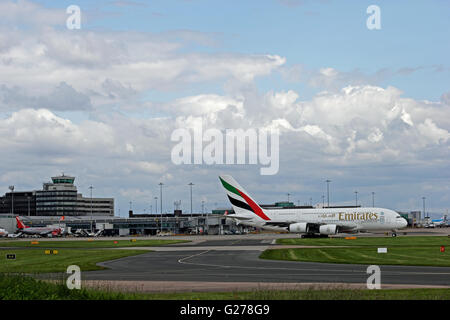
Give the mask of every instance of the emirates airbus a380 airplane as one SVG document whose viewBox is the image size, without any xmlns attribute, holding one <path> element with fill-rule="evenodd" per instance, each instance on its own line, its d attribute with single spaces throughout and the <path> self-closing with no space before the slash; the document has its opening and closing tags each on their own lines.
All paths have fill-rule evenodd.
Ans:
<svg viewBox="0 0 450 320">
<path fill-rule="evenodd" d="M 317 208 L 305 209 L 301 208 L 283 209 L 262 209 L 252 198 L 230 175 L 221 175 L 219 178 L 225 190 L 234 210 L 234 214 L 227 215 L 227 217 L 237 220 L 241 224 L 254 227 L 277 231 L 288 231 L 294 233 L 309 235 L 321 235 L 326 236 L 341 233 L 350 233 L 380 231 L 392 231 L 392 236 L 396 236 L 397 229 L 401 229 L 407 227 L 407 221 L 396 212 L 392 210 L 383 208 L 362 207 L 346 208 Z"/>
</svg>

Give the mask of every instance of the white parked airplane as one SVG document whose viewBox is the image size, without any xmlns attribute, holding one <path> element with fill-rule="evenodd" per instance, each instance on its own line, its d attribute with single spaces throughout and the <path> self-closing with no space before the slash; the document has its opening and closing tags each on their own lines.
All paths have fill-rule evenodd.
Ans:
<svg viewBox="0 0 450 320">
<path fill-rule="evenodd" d="M 396 236 L 396 230 L 407 227 L 407 221 L 396 212 L 392 210 L 381 208 L 366 208 L 362 207 L 348 208 L 337 208 L 301 209 L 297 208 L 287 209 L 262 209 L 241 186 L 229 175 L 222 175 L 219 178 L 226 191 L 235 213 L 226 216 L 235 219 L 241 224 L 276 231 L 288 231 L 294 233 L 314 235 L 333 235 L 339 233 L 350 233 L 392 230 L 392 236 Z"/>
<path fill-rule="evenodd" d="M 4 229 L 0 228 L 0 237 L 6 237 L 8 236 L 8 232 Z"/>
</svg>

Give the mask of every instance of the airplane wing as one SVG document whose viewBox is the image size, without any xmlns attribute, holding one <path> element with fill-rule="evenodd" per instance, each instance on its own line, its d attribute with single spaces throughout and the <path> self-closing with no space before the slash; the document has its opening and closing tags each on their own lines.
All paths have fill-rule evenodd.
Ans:
<svg viewBox="0 0 450 320">
<path fill-rule="evenodd" d="M 273 221 L 269 221 L 265 223 L 264 224 L 264 225 L 269 226 L 282 227 L 286 227 L 286 229 L 290 225 L 297 222 L 298 221 L 285 221 L 279 222 Z"/>
<path fill-rule="evenodd" d="M 19 233 L 9 234 L 8 233 L 8 238 L 16 238 L 22 236 L 23 233 L 21 232 L 17 232 Z"/>
<path fill-rule="evenodd" d="M 355 226 L 349 226 L 347 225 L 345 226 L 337 224 L 339 232 L 342 233 L 351 232 L 357 229 L 357 228 L 356 224 Z"/>
<path fill-rule="evenodd" d="M 243 221 L 247 220 L 251 220 L 254 219 L 250 217 L 246 217 L 231 215 L 223 215 L 223 217 L 235 219 L 239 220 L 243 220 Z"/>
<path fill-rule="evenodd" d="M 284 227 L 288 229 L 290 225 L 295 223 L 302 222 L 307 222 L 311 230 L 315 230 L 314 229 L 318 230 L 321 225 L 324 225 L 328 223 L 320 223 L 314 222 L 310 223 L 306 221 L 278 221 L 280 222 L 274 221 L 269 221 L 263 224 L 267 226 Z M 339 230 L 339 232 L 350 232 L 358 227 L 354 226 L 336 224 Z"/>
<path fill-rule="evenodd" d="M 104 231 L 103 229 L 98 231 L 94 234 L 94 237 L 97 237 L 101 235 Z"/>
</svg>

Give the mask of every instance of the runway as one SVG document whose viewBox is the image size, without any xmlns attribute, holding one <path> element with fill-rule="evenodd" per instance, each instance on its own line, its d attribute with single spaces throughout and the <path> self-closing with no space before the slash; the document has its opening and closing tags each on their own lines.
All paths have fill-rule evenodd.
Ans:
<svg viewBox="0 0 450 320">
<path fill-rule="evenodd" d="M 203 284 L 203 287 L 213 287 L 218 290 L 228 287 L 232 284 L 247 283 L 247 287 L 256 287 L 248 284 L 262 284 L 266 286 L 273 284 L 279 286 L 283 284 L 287 287 L 297 284 L 356 284 L 365 285 L 368 277 L 366 265 L 334 264 L 270 260 L 258 259 L 261 252 L 267 248 L 282 247 L 273 245 L 273 239 L 266 239 L 240 239 L 200 241 L 189 244 L 180 244 L 161 247 L 145 248 L 140 249 L 153 251 L 141 255 L 124 258 L 98 264 L 109 269 L 98 271 L 84 272 L 82 276 L 83 280 L 93 280 L 128 281 L 144 283 L 150 282 L 175 289 L 184 287 L 187 291 L 193 289 L 186 283 L 197 284 Z M 418 287 L 427 286 L 441 286 L 450 287 L 450 268 L 446 267 L 386 266 L 380 266 L 381 272 L 381 284 L 387 286 L 414 286 Z"/>
</svg>

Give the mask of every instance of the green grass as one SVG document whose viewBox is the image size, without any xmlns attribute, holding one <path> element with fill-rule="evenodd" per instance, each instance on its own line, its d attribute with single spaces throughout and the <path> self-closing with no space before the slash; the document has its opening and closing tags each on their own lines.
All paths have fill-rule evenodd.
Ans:
<svg viewBox="0 0 450 320">
<path fill-rule="evenodd" d="M 128 240 L 96 240 L 52 241 L 47 240 L 42 241 L 39 239 L 31 239 L 28 241 L 0 241 L 0 247 L 32 247 L 51 248 L 49 249 L 58 248 L 97 248 L 130 247 L 134 247 L 157 246 L 190 242 L 191 241 L 185 240 L 138 240 L 134 241 Z M 31 244 L 31 242 L 38 242 L 38 244 Z M 116 241 L 118 243 L 113 243 Z"/>
<path fill-rule="evenodd" d="M 446 267 L 450 266 L 450 251 L 442 253 L 439 246 L 414 248 L 410 247 L 398 247 L 394 246 L 389 248 L 387 253 L 378 254 L 376 247 L 326 248 L 318 248 L 272 249 L 264 251 L 259 258 L 268 259 L 312 262 L 333 263 L 360 264 L 393 265 L 435 266 L 441 266 Z"/>
<path fill-rule="evenodd" d="M 0 274 L 0 300 L 91 300 L 130 299 L 134 299 L 133 295 L 126 295 L 121 293 L 117 293 L 104 291 L 96 291 L 83 289 L 81 290 L 69 290 L 62 280 L 57 284 L 37 280 L 28 276 L 15 276 Z"/>
<path fill-rule="evenodd" d="M 440 236 L 411 236 L 405 237 L 399 236 L 397 237 L 358 237 L 354 240 L 347 240 L 344 238 L 305 238 L 277 239 L 277 244 L 288 245 L 322 246 L 384 246 L 419 247 L 442 246 L 448 246 L 450 250 L 450 237 Z"/>
<path fill-rule="evenodd" d="M 82 271 L 90 271 L 104 269 L 95 263 L 141 254 L 149 251 L 135 250 L 109 250 L 93 249 L 89 250 L 77 249 L 66 249 L 58 250 L 58 254 L 54 255 L 49 255 L 45 254 L 45 249 L 27 249 L 13 250 L 10 249 L 6 250 L 0 250 L 0 272 L 7 273 L 42 273 L 65 272 L 69 265 L 78 265 Z M 16 260 L 7 260 L 5 255 L 14 253 L 16 256 Z"/>
<path fill-rule="evenodd" d="M 298 261 L 332 263 L 363 264 L 392 265 L 443 266 L 447 267 L 450 266 L 450 238 L 442 236 L 424 236 L 404 237 L 400 236 L 398 237 L 365 237 L 349 240 L 342 238 L 303 238 L 278 239 L 276 244 L 289 245 L 322 246 L 325 248 L 303 248 L 275 249 L 267 250 L 261 254 L 260 258 L 268 259 Z M 384 247 L 388 248 L 388 253 L 381 254 L 377 253 L 377 247 Z M 439 248 L 445 245 L 446 251 L 442 253 Z M 337 248 L 337 246 L 344 246 L 349 248 Z"/>
<path fill-rule="evenodd" d="M 245 300 L 450 300 L 450 289 L 412 289 L 390 290 L 366 290 L 334 289 L 318 290 L 313 287 L 303 290 L 257 290 L 246 292 L 212 292 L 196 293 L 192 292 L 184 293 L 164 293 L 160 294 L 152 293 L 124 293 L 107 290 L 86 289 L 76 290 L 69 290 L 62 279 L 59 283 L 51 283 L 24 276 L 0 275 L 0 300 L 131 300 Z"/>
</svg>

